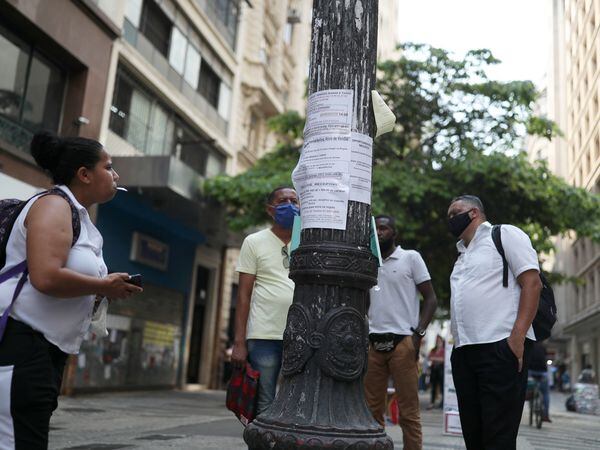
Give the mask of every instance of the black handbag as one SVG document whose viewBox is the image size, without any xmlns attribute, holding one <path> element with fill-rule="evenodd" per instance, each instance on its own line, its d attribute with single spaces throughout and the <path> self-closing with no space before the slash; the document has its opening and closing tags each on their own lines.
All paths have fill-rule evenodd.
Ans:
<svg viewBox="0 0 600 450">
<path fill-rule="evenodd" d="M 394 350 L 398 343 L 400 343 L 405 336 L 392 333 L 370 333 L 369 336 L 369 340 L 374 350 L 381 352 L 389 352 Z"/>
</svg>

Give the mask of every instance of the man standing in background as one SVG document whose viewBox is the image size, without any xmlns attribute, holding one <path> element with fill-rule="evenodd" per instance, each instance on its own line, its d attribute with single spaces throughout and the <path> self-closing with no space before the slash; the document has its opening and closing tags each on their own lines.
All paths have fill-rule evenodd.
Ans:
<svg viewBox="0 0 600 450">
<path fill-rule="evenodd" d="M 437 307 L 437 300 L 426 265 L 419 253 L 413 250 L 406 250 L 396 245 L 396 228 L 394 219 L 386 215 L 379 215 L 375 220 L 383 262 L 378 273 L 378 285 L 370 290 L 369 323 L 369 338 L 370 344 L 367 373 L 364 382 L 367 403 L 375 419 L 384 427 L 384 414 L 389 376 L 392 375 L 399 412 L 399 424 L 403 430 L 404 450 L 416 450 L 422 448 L 422 433 L 420 419 L 418 392 L 418 358 L 421 341 Z M 425 298 L 420 309 L 419 293 Z"/>
<path fill-rule="evenodd" d="M 257 415 L 266 410 L 272 402 L 275 396 L 278 376 L 281 368 L 283 335 L 288 311 L 293 299 L 294 283 L 289 277 L 289 245 L 291 238 L 294 217 L 300 213 L 297 193 L 294 189 L 285 186 L 274 189 L 267 197 L 266 209 L 273 222 L 271 227 L 247 236 L 241 247 L 237 269 L 239 276 L 238 296 L 235 319 L 235 335 L 232 353 L 232 363 L 236 366 L 242 366 L 248 361 L 254 369 L 260 371 L 257 406 Z"/>
</svg>

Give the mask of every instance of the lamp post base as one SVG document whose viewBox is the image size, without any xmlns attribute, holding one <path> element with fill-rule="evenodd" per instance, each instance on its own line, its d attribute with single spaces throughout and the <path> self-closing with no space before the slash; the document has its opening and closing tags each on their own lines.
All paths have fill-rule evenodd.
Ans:
<svg viewBox="0 0 600 450">
<path fill-rule="evenodd" d="M 258 418 L 247 427 L 244 433 L 244 439 L 250 450 L 269 450 L 276 449 L 287 450 L 308 449 L 315 450 L 319 449 L 352 450 L 393 450 L 393 443 L 382 428 L 366 429 L 327 429 L 317 426 L 297 426 L 289 424 L 267 422 Z"/>
</svg>

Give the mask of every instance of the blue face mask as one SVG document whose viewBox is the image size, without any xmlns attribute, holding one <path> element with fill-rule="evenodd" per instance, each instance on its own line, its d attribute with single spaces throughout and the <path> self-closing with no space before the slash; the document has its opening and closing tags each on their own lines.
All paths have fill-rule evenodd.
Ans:
<svg viewBox="0 0 600 450">
<path fill-rule="evenodd" d="M 274 219 L 276 223 L 280 226 L 285 229 L 291 229 L 293 226 L 294 217 L 300 215 L 300 210 L 297 205 L 290 203 L 286 203 L 275 207 L 275 215 Z"/>
</svg>

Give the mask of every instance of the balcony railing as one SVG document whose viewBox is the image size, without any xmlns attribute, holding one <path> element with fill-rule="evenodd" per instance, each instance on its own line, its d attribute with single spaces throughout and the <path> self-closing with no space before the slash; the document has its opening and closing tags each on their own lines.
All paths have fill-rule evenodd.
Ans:
<svg viewBox="0 0 600 450">
<path fill-rule="evenodd" d="M 227 136 L 228 122 L 220 116 L 218 112 L 200 93 L 195 90 L 170 66 L 168 61 L 150 42 L 145 36 L 141 33 L 127 20 L 125 20 L 124 29 L 124 38 L 141 53 L 148 62 L 156 69 L 189 100 L 190 100 L 201 113 L 205 117 L 225 136 Z"/>
<path fill-rule="evenodd" d="M 113 156 L 113 162 L 118 169 L 120 177 L 126 185 L 133 187 L 168 189 L 190 200 L 197 200 L 200 195 L 200 187 L 206 178 L 174 156 L 145 155 L 144 157 L 134 156 Z"/>
<path fill-rule="evenodd" d="M 33 136 L 33 132 L 32 132 L 21 125 L 1 115 L 0 116 L 0 142 L 5 143 L 14 148 L 29 154 L 29 148 L 31 140 Z"/>
</svg>

